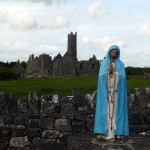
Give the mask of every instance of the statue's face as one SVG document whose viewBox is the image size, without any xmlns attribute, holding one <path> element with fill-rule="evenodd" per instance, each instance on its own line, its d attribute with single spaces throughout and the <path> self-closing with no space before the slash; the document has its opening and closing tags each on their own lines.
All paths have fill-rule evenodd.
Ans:
<svg viewBox="0 0 150 150">
<path fill-rule="evenodd" d="M 115 59 L 118 53 L 117 50 L 115 50 L 115 49 L 110 52 L 110 57 L 113 59 Z"/>
</svg>

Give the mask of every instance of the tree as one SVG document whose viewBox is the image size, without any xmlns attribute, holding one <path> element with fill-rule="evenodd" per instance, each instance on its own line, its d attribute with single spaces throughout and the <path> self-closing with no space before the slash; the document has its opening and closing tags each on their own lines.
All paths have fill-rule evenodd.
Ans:
<svg viewBox="0 0 150 150">
<path fill-rule="evenodd" d="M 0 80 L 4 80 L 17 79 L 17 77 L 16 73 L 11 70 L 11 69 L 4 67 L 0 67 Z"/>
<path fill-rule="evenodd" d="M 27 67 L 27 63 L 24 61 L 22 61 L 21 64 L 25 70 Z"/>
</svg>

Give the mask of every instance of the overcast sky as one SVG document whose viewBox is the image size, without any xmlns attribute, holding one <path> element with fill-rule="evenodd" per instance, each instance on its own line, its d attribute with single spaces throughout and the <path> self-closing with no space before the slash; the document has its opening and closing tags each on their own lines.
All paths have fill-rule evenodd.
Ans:
<svg viewBox="0 0 150 150">
<path fill-rule="evenodd" d="M 53 57 L 57 55 L 60 52 L 63 56 L 67 49 L 67 37 L 68 33 L 73 32 L 73 33 L 77 32 L 77 52 L 78 60 L 87 60 L 95 54 L 98 59 L 102 59 L 106 54 L 108 48 L 113 44 L 117 44 L 121 49 L 121 60 L 124 62 L 125 66 L 146 67 L 144 66 L 150 67 L 150 4 L 149 0 L 0 0 L 0 61 L 6 62 L 17 61 L 18 59 L 21 61 L 27 61 L 31 53 L 37 56 L 43 53 L 48 54 Z"/>
</svg>

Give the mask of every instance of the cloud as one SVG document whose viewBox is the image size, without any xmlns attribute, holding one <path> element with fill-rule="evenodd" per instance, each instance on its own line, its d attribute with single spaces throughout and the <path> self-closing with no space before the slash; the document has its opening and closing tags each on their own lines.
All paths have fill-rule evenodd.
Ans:
<svg viewBox="0 0 150 150">
<path fill-rule="evenodd" d="M 1 10 L 0 11 L 0 24 L 6 23 L 8 19 L 5 11 Z"/>
<path fill-rule="evenodd" d="M 142 50 L 142 54 L 141 52 L 141 48 L 137 48 L 137 49 L 136 48 L 132 48 L 132 50 L 131 49 L 129 50 L 125 49 L 122 51 L 121 52 L 121 57 L 123 60 L 126 67 L 129 66 L 138 67 L 136 66 L 141 67 L 149 67 L 150 61 L 149 59 L 150 55 L 150 49 L 148 48 L 143 48 Z M 133 49 L 136 49 L 136 50 L 135 52 Z"/>
<path fill-rule="evenodd" d="M 93 18 L 104 17 L 104 18 L 108 17 L 112 17 L 112 16 L 116 18 L 121 18 L 126 19 L 132 17 L 132 13 L 127 11 L 124 11 L 124 9 L 117 7 L 115 6 L 117 5 L 112 4 L 113 2 L 108 4 L 101 0 L 99 0 L 95 2 L 90 4 L 88 7 L 88 11 L 91 17 Z"/>
<path fill-rule="evenodd" d="M 23 31 L 32 29 L 37 27 L 38 25 L 36 21 L 29 11 L 26 9 L 24 8 L 27 6 L 17 5 L 13 5 L 10 7 L 9 7 L 5 5 L 0 7 L 0 25 L 3 24 L 5 24 L 6 27 L 10 27 L 10 29 L 17 31 Z"/>
<path fill-rule="evenodd" d="M 92 40 L 88 37 L 83 37 L 81 41 L 81 44 L 85 46 L 87 46 L 91 44 L 92 42 Z"/>
<path fill-rule="evenodd" d="M 96 1 L 96 2 L 89 5 L 88 7 L 88 11 L 91 17 L 96 18 L 102 16 L 103 18 L 103 15 L 107 15 L 108 16 L 113 15 L 117 16 L 116 15 L 118 16 L 118 12 L 120 11 L 115 8 L 109 5 L 107 5 L 103 3 L 100 1 Z"/>
<path fill-rule="evenodd" d="M 105 50 L 106 50 L 112 45 L 118 45 L 119 47 L 123 47 L 127 46 L 126 41 L 126 39 L 116 38 L 118 37 L 112 36 L 105 36 L 104 38 L 103 36 L 101 43 Z"/>
<path fill-rule="evenodd" d="M 4 54 L 8 53 L 6 54 L 14 54 L 15 56 L 16 53 L 21 51 L 27 48 L 28 42 L 24 42 L 26 41 L 22 42 L 18 41 L 19 42 L 12 42 L 8 41 L 0 40 L 0 53 L 2 54 L 6 53 Z"/>
<path fill-rule="evenodd" d="M 67 38 L 62 38 L 64 39 L 60 39 L 58 42 L 59 45 L 66 45 L 67 43 Z"/>
<path fill-rule="evenodd" d="M 54 20 L 51 20 L 45 24 L 40 27 L 40 28 L 47 29 L 57 29 L 65 27 L 69 25 L 69 23 L 66 18 L 65 18 L 61 16 L 57 16 Z"/>
<path fill-rule="evenodd" d="M 94 3 L 90 5 L 89 4 L 88 10 L 90 15 L 92 16 L 96 16 L 99 11 L 103 9 L 103 7 L 101 3 L 99 2 L 95 2 L 97 3 Z"/>
<path fill-rule="evenodd" d="M 29 40 L 25 38 L 23 41 L 19 41 L 13 42 L 4 40 L 0 40 L 0 52 L 1 54 L 0 59 L 3 60 L 3 59 L 8 60 L 13 59 L 14 61 L 19 59 L 22 60 L 26 58 L 26 62 L 30 54 L 34 54 L 38 56 L 42 54 L 42 53 L 49 54 L 51 56 L 55 56 L 60 52 L 61 52 L 59 48 L 56 46 L 52 46 L 44 44 L 39 45 L 35 46 L 30 46 L 31 44 Z M 5 56 L 4 58 L 2 57 Z"/>
<path fill-rule="evenodd" d="M 146 25 L 142 26 L 139 28 L 139 34 L 143 36 L 150 36 L 150 26 Z"/>
<path fill-rule="evenodd" d="M 12 19 L 10 23 L 10 28 L 17 31 L 23 31 L 32 29 L 37 28 L 38 25 L 35 20 L 30 14 L 26 13 L 21 13 L 16 15 L 12 18 Z"/>
<path fill-rule="evenodd" d="M 58 47 L 56 46 L 43 45 L 45 44 L 31 48 L 33 49 L 31 50 L 35 52 L 32 52 L 36 54 L 34 55 L 41 55 L 42 53 L 49 54 L 51 56 L 57 55 L 60 51 Z M 36 53 L 35 51 L 36 49 Z"/>
<path fill-rule="evenodd" d="M 85 46 L 87 46 L 92 45 L 96 47 L 96 46 L 101 47 L 107 50 L 111 45 L 117 45 L 121 47 L 127 46 L 126 41 L 126 39 L 116 38 L 118 37 L 112 36 L 105 36 L 101 38 L 95 38 L 83 37 L 81 41 L 81 44 Z"/>
</svg>

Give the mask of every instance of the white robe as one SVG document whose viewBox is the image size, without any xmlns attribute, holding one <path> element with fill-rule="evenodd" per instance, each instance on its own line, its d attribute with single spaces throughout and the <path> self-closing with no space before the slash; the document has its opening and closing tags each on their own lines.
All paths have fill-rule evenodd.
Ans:
<svg viewBox="0 0 150 150">
<path fill-rule="evenodd" d="M 107 114 L 107 129 L 108 133 L 107 136 L 104 136 L 105 139 L 108 139 L 115 138 L 114 132 L 116 128 L 116 116 L 117 100 L 117 95 L 118 79 L 119 79 L 118 74 L 117 72 L 114 72 L 110 77 L 109 72 L 107 72 L 107 79 L 108 95 L 108 99 Z M 114 62 L 113 65 L 114 67 Z M 112 101 L 114 102 L 111 102 Z"/>
</svg>

